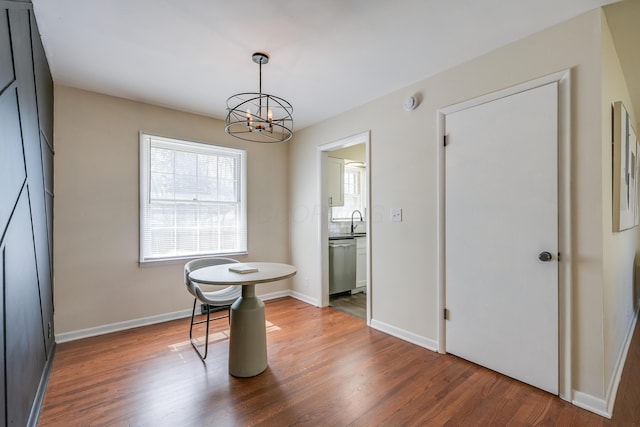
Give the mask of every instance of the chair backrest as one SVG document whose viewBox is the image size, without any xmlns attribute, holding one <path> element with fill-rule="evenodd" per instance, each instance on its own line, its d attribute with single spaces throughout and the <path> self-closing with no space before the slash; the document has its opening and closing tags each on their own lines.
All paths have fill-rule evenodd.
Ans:
<svg viewBox="0 0 640 427">
<path fill-rule="evenodd" d="M 195 285 L 189 280 L 189 273 L 195 270 L 206 267 L 210 266 L 234 263 L 238 263 L 239 261 L 229 258 L 217 257 L 219 258 L 205 258 L 195 259 L 190 261 L 185 264 L 184 269 L 184 281 L 186 286 L 188 290 L 194 297 L 198 297 L 196 293 Z"/>
</svg>

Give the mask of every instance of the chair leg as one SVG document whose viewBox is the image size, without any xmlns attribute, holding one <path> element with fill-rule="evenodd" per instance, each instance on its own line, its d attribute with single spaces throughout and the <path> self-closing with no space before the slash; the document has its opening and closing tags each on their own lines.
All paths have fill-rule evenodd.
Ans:
<svg viewBox="0 0 640 427">
<path fill-rule="evenodd" d="M 205 340 L 205 350 L 203 354 L 198 347 L 193 338 L 193 325 L 201 323 L 203 322 L 194 322 L 196 305 L 197 303 L 197 299 L 194 299 L 193 309 L 192 312 L 190 330 L 189 335 L 191 344 L 194 349 L 198 354 L 203 361 L 207 358 L 208 349 L 209 327 L 210 313 L 207 309 L 206 331 Z"/>
<path fill-rule="evenodd" d="M 208 352 L 209 326 L 211 320 L 217 320 L 222 318 L 227 317 L 230 325 L 230 321 L 231 305 L 225 306 L 229 314 L 218 317 L 212 318 L 210 316 L 211 311 L 207 310 L 207 320 L 194 321 L 195 317 L 195 313 L 197 302 L 197 298 L 194 298 L 194 302 L 192 312 L 189 336 L 191 344 L 198 354 L 203 361 L 206 359 Z M 198 324 L 205 323 L 206 321 L 206 327 L 205 346 L 204 355 L 200 350 L 197 345 L 197 344 L 193 338 L 193 326 Z"/>
</svg>

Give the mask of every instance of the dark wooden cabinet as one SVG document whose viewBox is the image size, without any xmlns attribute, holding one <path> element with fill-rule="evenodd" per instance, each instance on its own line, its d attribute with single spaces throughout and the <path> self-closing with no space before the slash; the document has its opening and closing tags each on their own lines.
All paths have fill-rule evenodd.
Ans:
<svg viewBox="0 0 640 427">
<path fill-rule="evenodd" d="M 55 345 L 53 331 L 52 240 L 53 170 L 53 83 L 31 6 L 29 2 L 0 0 L 0 281 L 2 288 L 0 303 L 3 312 L 0 318 L 0 381 L 0 424 L 6 426 L 36 425 Z"/>
</svg>

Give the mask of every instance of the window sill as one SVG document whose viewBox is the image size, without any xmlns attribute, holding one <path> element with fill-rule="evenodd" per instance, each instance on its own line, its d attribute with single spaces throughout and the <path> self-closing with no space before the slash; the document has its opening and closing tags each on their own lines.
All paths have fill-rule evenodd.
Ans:
<svg viewBox="0 0 640 427">
<path fill-rule="evenodd" d="M 173 265 L 178 264 L 183 265 L 188 262 L 195 259 L 206 258 L 214 258 L 218 257 L 225 258 L 244 257 L 248 255 L 248 252 L 238 252 L 236 253 L 228 253 L 216 255 L 206 255 L 194 256 L 175 258 L 168 258 L 149 260 L 139 260 L 138 263 L 140 268 L 152 267 L 156 266 Z"/>
</svg>

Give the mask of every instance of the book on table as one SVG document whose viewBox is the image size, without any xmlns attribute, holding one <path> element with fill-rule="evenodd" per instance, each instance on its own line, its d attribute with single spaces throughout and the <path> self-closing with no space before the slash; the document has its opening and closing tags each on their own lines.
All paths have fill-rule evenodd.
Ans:
<svg viewBox="0 0 640 427">
<path fill-rule="evenodd" d="M 258 268 L 248 265 L 242 265 L 238 266 L 235 266 L 229 267 L 229 271 L 237 273 L 244 274 L 256 272 L 258 272 Z"/>
</svg>

